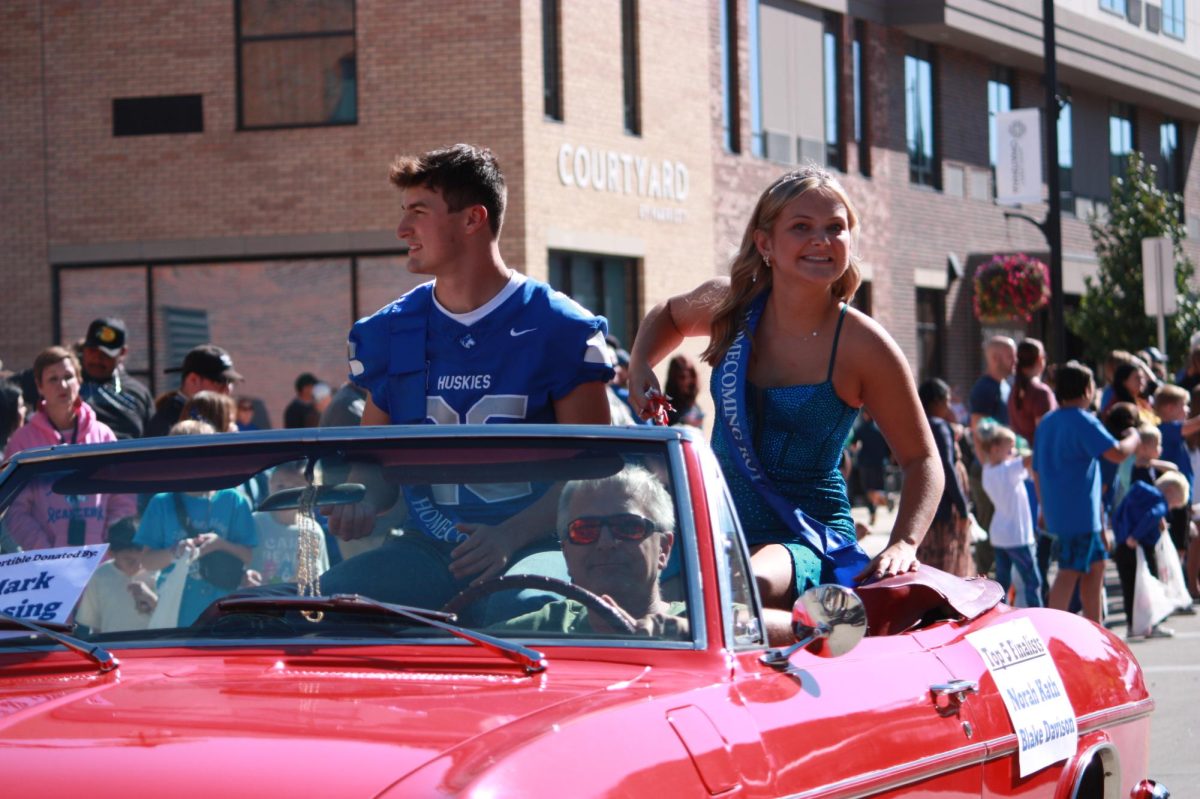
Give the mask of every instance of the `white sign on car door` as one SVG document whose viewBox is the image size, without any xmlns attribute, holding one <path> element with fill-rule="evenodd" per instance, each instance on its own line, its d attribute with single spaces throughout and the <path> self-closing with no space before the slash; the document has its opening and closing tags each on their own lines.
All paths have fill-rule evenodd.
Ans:
<svg viewBox="0 0 1200 799">
<path fill-rule="evenodd" d="M 1019 618 L 1010 622 L 967 635 L 967 639 L 981 656 L 999 691 L 1018 738 L 1020 776 L 1024 777 L 1044 767 L 1071 757 L 1076 751 L 1078 735 L 1075 712 L 1070 702 L 1057 667 L 1039 633 L 1028 618 Z"/>
</svg>

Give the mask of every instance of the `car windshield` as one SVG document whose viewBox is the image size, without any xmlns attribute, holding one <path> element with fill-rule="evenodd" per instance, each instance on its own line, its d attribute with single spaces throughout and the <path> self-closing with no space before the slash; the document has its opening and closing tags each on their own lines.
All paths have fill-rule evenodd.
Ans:
<svg viewBox="0 0 1200 799">
<path fill-rule="evenodd" d="M 625 645 L 684 646 L 691 644 L 686 553 L 694 550 L 679 522 L 681 494 L 672 468 L 672 443 L 661 436 L 595 437 L 407 434 L 400 428 L 388 433 L 246 434 L 170 437 L 153 446 L 140 442 L 27 454 L 15 460 L 0 486 L 0 613 L 70 632 L 85 641 L 147 645 L 239 639 L 455 639 L 441 621 L 500 639 L 556 644 L 621 639 Z M 81 593 L 73 600 L 39 589 L 66 587 L 77 578 Z M 81 579 L 56 572 L 71 560 L 88 563 Z M 0 648 L 23 637 L 4 632 Z M 419 611 L 397 613 L 383 604 Z"/>
</svg>

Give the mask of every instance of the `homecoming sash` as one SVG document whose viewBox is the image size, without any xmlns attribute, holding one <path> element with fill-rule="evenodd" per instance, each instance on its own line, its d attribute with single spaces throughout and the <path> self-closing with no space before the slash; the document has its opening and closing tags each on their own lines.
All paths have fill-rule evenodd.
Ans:
<svg viewBox="0 0 1200 799">
<path fill-rule="evenodd" d="M 816 554 L 822 563 L 822 581 L 854 587 L 856 577 L 867 565 L 870 559 L 855 540 L 815 519 L 780 495 L 764 471 L 754 450 L 746 414 L 745 384 L 753 335 L 768 296 L 765 292 L 753 301 L 746 314 L 745 324 L 728 349 L 719 367 L 720 396 L 715 398 L 720 416 L 730 440 L 733 461 L 740 474 L 749 481 L 762 499 L 774 512 L 798 541 Z"/>
</svg>

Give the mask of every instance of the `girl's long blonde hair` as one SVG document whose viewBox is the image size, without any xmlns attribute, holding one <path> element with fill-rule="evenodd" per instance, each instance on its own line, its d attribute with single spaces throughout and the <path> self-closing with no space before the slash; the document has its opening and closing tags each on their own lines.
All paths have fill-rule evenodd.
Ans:
<svg viewBox="0 0 1200 799">
<path fill-rule="evenodd" d="M 845 206 L 852 242 L 847 271 L 830 288 L 831 295 L 842 302 L 848 302 L 861 284 L 860 260 L 854 252 L 859 222 L 855 209 L 843 187 L 828 171 L 814 164 L 783 175 L 771 184 L 760 197 L 748 223 L 739 249 L 731 264 L 729 293 L 718 305 L 714 313 L 709 344 L 702 354 L 703 360 L 714 366 L 719 362 L 741 329 L 746 309 L 760 295 L 771 288 L 773 280 L 772 269 L 766 268 L 755 241 L 756 230 L 770 234 L 775 222 L 786 205 L 807 192 L 815 190 L 827 193 Z"/>
</svg>

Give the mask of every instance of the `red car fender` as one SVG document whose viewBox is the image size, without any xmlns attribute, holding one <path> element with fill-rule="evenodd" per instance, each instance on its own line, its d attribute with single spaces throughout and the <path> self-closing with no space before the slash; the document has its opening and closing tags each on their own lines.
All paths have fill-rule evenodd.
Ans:
<svg viewBox="0 0 1200 799">
<path fill-rule="evenodd" d="M 987 741 L 988 755 L 984 770 L 984 797 L 1042 795 L 1053 789 L 1055 797 L 1071 797 L 1074 786 L 1094 755 L 1102 758 L 1111 779 L 1119 779 L 1123 798 L 1148 771 L 1149 716 L 1154 706 L 1133 653 L 1118 637 L 1079 616 L 1041 609 L 1014 609 L 1002 605 L 966 625 L 938 624 L 913 634 L 940 659 L 955 678 L 979 682 L 979 692 L 967 699 L 975 720 L 977 740 Z M 1076 756 L 1020 779 L 1017 760 L 1018 745 L 1007 711 L 992 679 L 977 652 L 964 637 L 971 632 L 1024 616 L 1032 620 L 1053 656 L 1076 715 L 1079 737 Z"/>
</svg>

